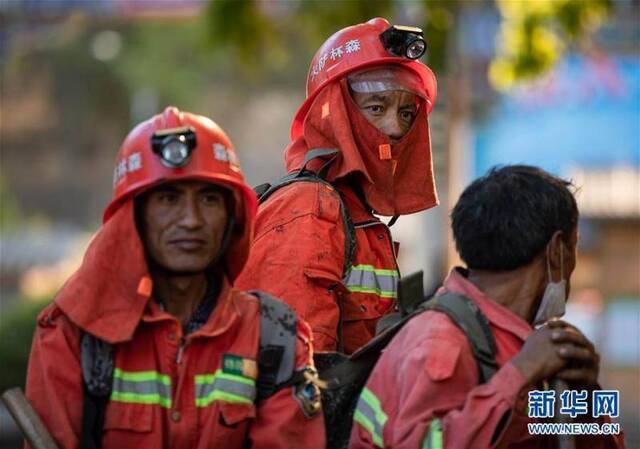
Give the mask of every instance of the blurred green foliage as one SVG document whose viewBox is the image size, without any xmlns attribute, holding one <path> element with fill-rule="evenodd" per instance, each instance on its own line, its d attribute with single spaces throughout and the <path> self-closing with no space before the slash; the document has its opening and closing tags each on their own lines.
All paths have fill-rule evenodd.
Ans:
<svg viewBox="0 0 640 449">
<path fill-rule="evenodd" d="M 114 117 L 123 109 L 127 108 L 127 97 L 124 93 L 124 85 L 121 79 L 117 77 L 111 65 L 96 62 L 89 50 L 93 29 L 90 21 L 71 15 L 60 27 L 55 34 L 49 35 L 45 33 L 33 37 L 34 43 L 29 46 L 15 48 L 7 62 L 8 70 L 17 73 L 17 77 L 27 79 L 46 73 L 51 81 L 50 93 L 55 104 L 64 108 L 56 118 L 61 120 L 50 131 L 62 134 L 69 145 L 81 148 L 87 143 L 77 140 L 81 134 L 77 132 L 79 124 L 102 120 L 106 117 Z"/>
<path fill-rule="evenodd" d="M 332 34 L 343 27 L 366 21 L 373 17 L 380 16 L 392 19 L 408 7 L 420 6 L 421 14 L 412 14 L 416 19 L 409 24 L 423 27 L 429 47 L 428 64 L 437 72 L 447 71 L 447 62 L 454 59 L 457 20 L 465 8 L 477 8 L 480 3 L 460 0 L 410 2 L 383 0 L 376 1 L 358 0 L 341 1 L 295 0 L 279 2 L 267 2 L 255 0 L 211 0 L 206 15 L 209 26 L 209 40 L 217 46 L 226 47 L 240 70 L 254 78 L 266 72 L 281 71 L 297 71 L 301 65 L 305 73 L 313 52 Z M 569 44 L 575 43 L 594 32 L 606 17 L 612 6 L 612 0 L 530 0 L 526 1 L 494 0 L 502 18 L 496 57 L 491 66 L 490 80 L 496 88 L 505 88 L 520 80 L 541 75 L 557 62 Z M 305 55 L 303 60 L 295 55 Z"/>
<path fill-rule="evenodd" d="M 540 0 L 524 2 L 509 0 L 496 0 L 503 18 L 498 41 L 497 55 L 489 69 L 489 78 L 493 85 L 499 89 L 508 88 L 519 80 L 533 78 L 553 67 L 570 45 L 586 45 L 589 37 L 601 24 L 612 10 L 612 0 Z"/>
<path fill-rule="evenodd" d="M 428 0 L 423 0 L 424 5 L 427 12 L 424 26 L 424 31 L 425 37 L 428 43 L 428 65 L 437 73 L 446 69 L 448 60 L 452 59 L 453 55 L 447 54 L 447 50 L 453 47 L 452 41 L 455 29 L 456 21 L 464 2 L 459 0 L 453 0 L 445 2 L 439 2 L 435 3 Z"/>
<path fill-rule="evenodd" d="M 213 52 L 208 44 L 206 22 L 200 17 L 188 20 L 179 20 L 174 22 L 162 21 L 151 21 L 122 26 L 117 29 L 123 36 L 123 49 L 118 57 L 105 63 L 121 81 L 130 95 L 142 88 L 151 88 L 158 96 L 160 106 L 167 104 L 176 104 L 185 109 L 195 108 L 203 92 L 193 86 L 206 86 L 208 77 L 216 70 L 221 74 L 228 72 L 225 58 Z"/>
<path fill-rule="evenodd" d="M 210 2 L 206 12 L 210 43 L 218 48 L 225 48 L 229 51 L 228 55 L 247 79 L 255 81 L 266 76 L 270 82 L 281 80 L 293 80 L 306 75 L 311 54 L 333 33 L 344 27 L 379 16 L 388 16 L 392 10 L 392 0 L 357 1 L 294 0 L 277 2 L 262 2 L 251 0 L 216 0 Z"/>
<path fill-rule="evenodd" d="M 46 306 L 50 298 L 36 302 L 23 300 L 14 301 L 8 310 L 2 310 L 0 333 L 0 358 L 2 365 L 0 380 L 0 392 L 8 388 L 17 386 L 24 387 L 28 361 L 33 333 L 36 326 L 36 318 L 39 312 Z"/>
</svg>

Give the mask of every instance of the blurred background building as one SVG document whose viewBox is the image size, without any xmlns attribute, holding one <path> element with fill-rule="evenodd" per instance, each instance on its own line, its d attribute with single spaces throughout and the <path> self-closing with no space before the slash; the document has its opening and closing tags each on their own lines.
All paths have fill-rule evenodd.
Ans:
<svg viewBox="0 0 640 449">
<path fill-rule="evenodd" d="M 439 85 L 438 103 L 430 119 L 436 176 L 441 204 L 432 210 L 399 219 L 392 232 L 400 244 L 400 265 L 405 275 L 423 269 L 426 291 L 432 291 L 458 260 L 450 237 L 448 213 L 464 186 L 496 164 L 529 163 L 574 180 L 581 212 L 579 254 L 567 316 L 595 341 L 603 357 L 602 385 L 622 391 L 621 417 L 629 448 L 640 447 L 640 4 L 639 0 L 421 1 L 379 0 L 350 2 L 229 0 L 5 0 L 0 2 L 0 315 L 0 390 L 22 384 L 35 316 L 78 265 L 90 236 L 100 225 L 103 208 L 110 198 L 113 164 L 117 148 L 130 128 L 170 104 L 214 118 L 229 134 L 236 147 L 249 183 L 255 185 L 281 177 L 290 121 L 303 99 L 307 67 L 316 48 L 337 29 L 381 15 L 394 22 L 423 26 L 429 49 L 426 62 L 435 69 Z M 0 412 L 0 435 L 6 430 L 7 417 Z"/>
</svg>

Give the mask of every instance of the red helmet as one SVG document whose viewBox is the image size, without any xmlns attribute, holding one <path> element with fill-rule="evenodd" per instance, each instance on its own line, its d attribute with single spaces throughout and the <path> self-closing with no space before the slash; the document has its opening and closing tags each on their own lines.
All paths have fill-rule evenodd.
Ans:
<svg viewBox="0 0 640 449">
<path fill-rule="evenodd" d="M 291 140 L 295 139 L 301 135 L 303 122 L 316 96 L 326 85 L 355 71 L 368 67 L 389 64 L 398 64 L 415 72 L 422 81 L 424 89 L 424 96 L 428 103 L 429 113 L 434 106 L 437 93 L 437 87 L 435 75 L 427 66 L 417 60 L 398 55 L 386 48 L 381 35 L 392 27 L 386 19 L 380 18 L 374 18 L 365 23 L 359 24 L 342 29 L 331 36 L 319 49 L 312 60 L 307 77 L 306 90 L 306 99 L 296 113 L 291 128 Z M 415 30 L 421 33 L 419 29 L 403 27 L 396 28 Z"/>
<path fill-rule="evenodd" d="M 245 183 L 235 151 L 229 139 L 222 129 L 213 121 L 203 116 L 181 111 L 169 105 L 162 113 L 138 125 L 128 134 L 118 152 L 114 174 L 113 198 L 104 211 L 103 222 L 109 220 L 122 204 L 134 196 L 164 182 L 191 179 L 214 183 L 227 187 L 233 192 L 235 200 L 234 222 L 235 226 L 231 243 L 225 257 L 231 275 L 234 279 L 245 264 L 257 208 L 257 201 L 254 191 Z"/>
</svg>

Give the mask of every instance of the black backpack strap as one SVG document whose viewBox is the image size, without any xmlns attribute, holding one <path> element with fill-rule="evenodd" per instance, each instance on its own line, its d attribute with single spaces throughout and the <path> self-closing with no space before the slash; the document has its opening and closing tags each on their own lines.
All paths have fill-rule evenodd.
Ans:
<svg viewBox="0 0 640 449">
<path fill-rule="evenodd" d="M 479 378 L 479 383 L 486 383 L 497 371 L 495 340 L 488 321 L 477 305 L 463 295 L 451 292 L 447 292 L 435 297 L 421 306 L 420 310 L 435 310 L 446 314 L 465 334 L 469 343 L 478 366 Z"/>
<path fill-rule="evenodd" d="M 446 292 L 424 302 L 407 315 L 395 315 L 389 326 L 349 357 L 348 363 L 335 363 L 321 371 L 321 377 L 328 382 L 330 387 L 337 387 L 353 381 L 362 373 L 369 372 L 377 361 L 382 351 L 407 322 L 417 315 L 429 310 L 435 310 L 446 314 L 465 334 L 470 344 L 474 356 L 478 364 L 481 384 L 488 381 L 497 370 L 497 364 L 495 360 L 496 350 L 496 344 L 488 320 L 476 305 L 470 300 L 462 295 L 450 292 Z"/>
<path fill-rule="evenodd" d="M 254 189 L 257 195 L 259 203 L 263 203 L 276 191 L 285 186 L 298 181 L 313 181 L 317 182 L 321 181 L 335 190 L 333 186 L 325 180 L 326 175 L 330 166 L 339 152 L 337 149 L 317 148 L 308 151 L 305 155 L 304 161 L 301 168 L 286 175 L 279 180 L 274 184 L 266 183 L 256 186 Z M 308 163 L 317 158 L 327 156 L 331 156 L 318 172 L 311 171 L 307 169 Z"/>
<path fill-rule="evenodd" d="M 300 169 L 286 175 L 274 184 L 264 183 L 253 188 L 258 198 L 259 203 L 266 201 L 274 192 L 287 185 L 293 182 L 304 180 L 319 179 L 324 181 L 329 168 L 338 153 L 338 149 L 318 148 L 308 151 L 305 155 L 303 165 Z M 309 162 L 317 158 L 326 156 L 332 156 L 320 169 L 317 173 L 306 169 Z"/>
<path fill-rule="evenodd" d="M 255 192 L 258 199 L 259 199 L 270 189 L 272 185 L 269 183 L 263 183 L 253 188 L 254 192 Z"/>
<path fill-rule="evenodd" d="M 396 334 L 414 317 L 428 310 L 434 310 L 447 314 L 464 332 L 470 344 L 479 369 L 480 383 L 487 382 L 497 369 L 495 358 L 496 349 L 494 339 L 488 321 L 475 304 L 463 296 L 451 293 L 446 293 L 424 302 L 416 307 L 415 302 L 420 293 L 422 286 L 417 285 L 418 275 L 408 277 L 404 292 L 411 301 L 404 303 L 408 306 L 405 314 L 397 313 L 389 322 L 389 326 L 362 347 L 348 357 L 333 353 L 316 353 L 314 357 L 320 372 L 321 379 L 328 385 L 322 392 L 323 407 L 327 431 L 327 447 L 343 449 L 347 447 L 352 426 L 353 417 L 360 394 L 370 374 L 383 351 Z"/>
<path fill-rule="evenodd" d="M 80 448 L 85 449 L 100 449 L 105 416 L 106 406 L 109 400 L 112 388 L 114 365 L 114 357 L 112 345 L 97 338 L 87 333 L 82 333 L 80 344 L 81 366 L 83 381 L 83 408 L 81 441 Z"/>
<path fill-rule="evenodd" d="M 308 151 L 305 156 L 302 168 L 301 167 L 300 172 L 308 171 L 307 166 L 309 162 L 317 158 L 331 156 L 325 164 L 319 169 L 317 173 L 320 178 L 324 180 L 326 177 L 329 168 L 331 164 L 339 153 L 338 149 L 332 148 L 315 148 Z"/>
</svg>

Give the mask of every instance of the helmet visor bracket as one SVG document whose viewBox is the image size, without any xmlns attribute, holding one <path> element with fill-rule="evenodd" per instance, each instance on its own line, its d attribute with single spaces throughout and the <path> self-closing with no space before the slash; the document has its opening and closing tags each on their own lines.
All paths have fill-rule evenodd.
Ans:
<svg viewBox="0 0 640 449">
<path fill-rule="evenodd" d="M 397 25 L 393 25 L 382 33 L 380 34 L 380 38 L 385 49 L 392 55 L 405 58 L 412 60 L 418 59 L 424 55 L 427 49 L 427 45 L 424 39 L 422 29 L 415 27 Z"/>
<path fill-rule="evenodd" d="M 197 144 L 195 132 L 189 127 L 182 127 L 163 130 L 155 132 L 151 137 L 151 144 L 153 152 L 159 156 L 162 164 L 169 168 L 177 168 L 185 166 L 189 161 L 192 152 L 195 148 Z"/>
</svg>

